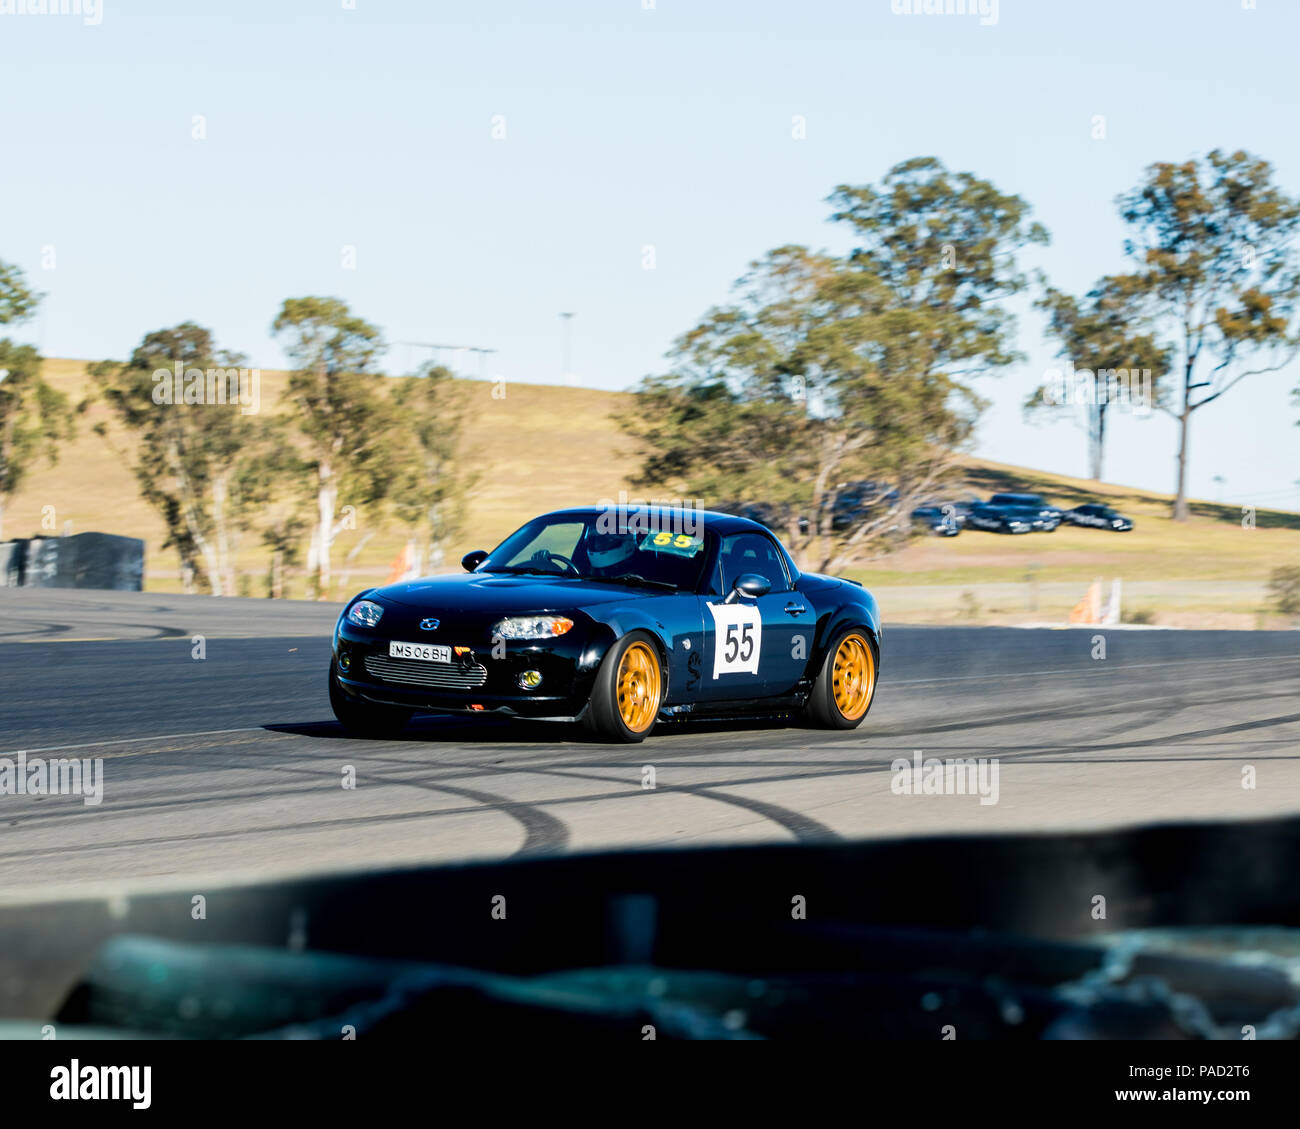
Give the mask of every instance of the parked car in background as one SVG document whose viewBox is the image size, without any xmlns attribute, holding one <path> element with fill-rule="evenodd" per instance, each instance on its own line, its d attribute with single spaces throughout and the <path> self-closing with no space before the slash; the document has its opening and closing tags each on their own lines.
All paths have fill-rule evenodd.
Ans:
<svg viewBox="0 0 1300 1129">
<path fill-rule="evenodd" d="M 1063 513 L 1063 520 L 1074 525 L 1108 529 L 1115 531 L 1131 531 L 1134 526 L 1133 521 L 1110 507 L 1099 503 L 1080 505 Z"/>
<path fill-rule="evenodd" d="M 979 503 L 972 506 L 965 522 L 967 527 L 991 532 L 1017 534 L 1033 532 L 1035 516 L 1032 511 L 1015 507 L 999 506 L 988 503 Z"/>
<path fill-rule="evenodd" d="M 1013 508 L 1032 513 L 1036 519 L 1032 527 L 1037 531 L 1051 532 L 1057 528 L 1062 520 L 1063 510 L 1059 507 L 1049 504 L 1042 495 L 1030 493 L 996 493 L 990 497 L 989 504 L 1001 507 Z"/>
<path fill-rule="evenodd" d="M 871 511 L 879 506 L 891 507 L 900 499 L 898 490 L 884 483 L 865 480 L 840 484 L 832 508 L 832 527 L 837 530 L 850 528 L 871 516 Z"/>
<path fill-rule="evenodd" d="M 911 515 L 914 527 L 929 533 L 940 536 L 956 536 L 962 531 L 970 511 L 970 503 L 927 502 L 912 511 Z"/>
<path fill-rule="evenodd" d="M 840 483 L 831 508 L 831 524 L 834 531 L 847 530 L 873 517 L 880 507 L 888 508 L 896 505 L 900 497 L 898 490 L 885 483 L 863 480 Z M 791 516 L 791 506 L 764 501 L 752 502 L 729 499 L 718 502 L 715 509 L 746 518 L 781 533 L 787 532 Z M 797 519 L 800 533 L 807 534 L 814 527 L 811 514 L 801 514 Z"/>
</svg>

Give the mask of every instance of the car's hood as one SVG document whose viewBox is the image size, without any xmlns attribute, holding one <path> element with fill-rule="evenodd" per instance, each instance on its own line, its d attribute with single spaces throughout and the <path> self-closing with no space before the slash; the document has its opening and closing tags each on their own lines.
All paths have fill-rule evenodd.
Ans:
<svg viewBox="0 0 1300 1129">
<path fill-rule="evenodd" d="M 637 598 L 668 595 L 667 591 L 611 583 L 538 576 L 474 573 L 429 577 L 382 587 L 371 594 L 371 598 L 416 608 L 455 608 L 459 610 L 509 613 L 516 612 L 563 610 Z"/>
</svg>

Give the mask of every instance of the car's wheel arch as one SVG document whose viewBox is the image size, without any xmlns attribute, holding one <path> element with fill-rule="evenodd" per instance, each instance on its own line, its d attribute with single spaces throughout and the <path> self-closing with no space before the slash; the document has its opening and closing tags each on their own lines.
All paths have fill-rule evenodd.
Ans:
<svg viewBox="0 0 1300 1129">
<path fill-rule="evenodd" d="M 662 624 L 648 615 L 622 611 L 598 622 L 583 656 L 583 667 L 593 674 L 618 642 L 633 632 L 642 632 L 650 636 L 655 645 L 660 665 L 663 684 L 662 701 L 667 701 L 671 688 L 671 665 L 672 645 Z"/>
</svg>

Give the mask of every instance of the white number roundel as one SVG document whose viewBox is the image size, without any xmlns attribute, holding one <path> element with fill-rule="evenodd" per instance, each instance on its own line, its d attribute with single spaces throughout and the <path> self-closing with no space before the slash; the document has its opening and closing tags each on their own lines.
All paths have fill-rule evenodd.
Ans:
<svg viewBox="0 0 1300 1129">
<path fill-rule="evenodd" d="M 720 675 L 739 673 L 758 674 L 761 648 L 762 622 L 758 608 L 753 605 L 731 604 L 707 604 L 714 620 L 714 649 L 713 678 L 717 679 Z"/>
</svg>

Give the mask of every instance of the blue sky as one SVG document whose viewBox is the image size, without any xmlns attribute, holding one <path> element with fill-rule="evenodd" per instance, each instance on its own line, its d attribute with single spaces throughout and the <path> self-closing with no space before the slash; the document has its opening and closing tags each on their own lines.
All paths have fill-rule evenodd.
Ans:
<svg viewBox="0 0 1300 1129">
<path fill-rule="evenodd" d="M 51 356 L 124 357 L 146 331 L 194 318 L 263 368 L 286 364 L 268 328 L 284 297 L 334 293 L 382 327 L 388 340 L 463 343 L 495 349 L 487 375 L 555 383 L 563 373 L 560 311 L 573 311 L 573 370 L 584 385 L 620 389 L 661 368 L 663 353 L 765 249 L 788 242 L 840 249 L 824 200 L 835 184 L 875 182 L 898 160 L 930 154 L 1026 197 L 1054 240 L 1023 259 L 1075 291 L 1124 264 L 1113 200 L 1154 160 L 1181 160 L 1217 146 L 1250 149 L 1274 162 L 1280 183 L 1300 195 L 1300 99 L 1295 78 L 1300 6 L 1291 0 L 1114 0 L 1000 0 L 995 24 L 971 15 L 895 15 L 889 0 L 503 0 L 475 3 L 350 0 L 104 0 L 98 25 L 75 15 L 0 15 L 0 67 L 7 99 L 0 121 L 0 258 L 21 265 L 48 299 L 25 335 Z M 1300 435 L 1287 394 L 1300 378 L 1299 367 L 1245 382 L 1193 421 L 1192 493 L 1300 509 Z M 980 385 L 993 404 L 979 431 L 979 454 L 1076 475 L 1086 470 L 1084 434 L 1069 423 L 1026 425 L 1018 404 L 1054 360 L 1039 317 L 1026 308 L 1019 339 L 1028 361 Z M 1172 489 L 1175 427 L 1159 416 L 1117 421 L 1108 448 L 1108 480 Z M 1093 139 L 1096 114 L 1105 115 L 1105 140 Z M 795 114 L 806 121 L 806 139 L 792 137 Z M 394 347 L 395 365 L 416 354 Z"/>
</svg>

